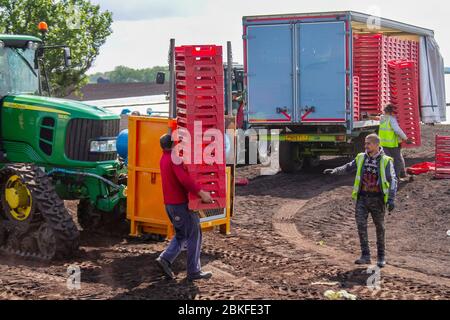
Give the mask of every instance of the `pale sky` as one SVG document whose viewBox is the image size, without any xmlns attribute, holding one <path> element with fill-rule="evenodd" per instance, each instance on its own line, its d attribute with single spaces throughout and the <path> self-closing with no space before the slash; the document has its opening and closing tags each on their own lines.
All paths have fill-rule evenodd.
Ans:
<svg viewBox="0 0 450 320">
<path fill-rule="evenodd" d="M 170 38 L 175 38 L 178 44 L 217 44 L 225 46 L 227 40 L 232 41 L 235 61 L 242 62 L 242 16 L 264 14 L 291 13 L 352 10 L 375 15 L 435 30 L 435 37 L 440 46 L 446 65 L 450 66 L 450 2 L 439 0 L 404 1 L 400 0 L 315 0 L 311 1 L 299 0 L 189 0 L 91 0 L 114 14 L 113 33 L 108 39 L 90 72 L 109 71 L 120 65 L 136 68 L 142 68 L 167 64 L 167 53 Z M 450 85 L 447 85 L 447 96 L 450 96 Z"/>
<path fill-rule="evenodd" d="M 446 59 L 450 63 L 450 41 L 448 37 L 450 30 L 450 3 L 446 1 L 430 0 L 425 1 L 371 0 L 316 0 L 312 1 L 292 0 L 189 0 L 91 0 L 102 8 L 112 11 L 114 20 L 113 33 L 102 48 L 91 72 L 112 70 L 118 65 L 140 68 L 166 64 L 169 39 L 174 37 L 178 44 L 199 44 L 208 43 L 225 45 L 228 39 L 233 43 L 235 60 L 242 62 L 242 16 L 248 15 L 286 13 L 352 10 L 371 14 L 379 11 L 381 16 L 435 30 L 437 40 Z"/>
</svg>

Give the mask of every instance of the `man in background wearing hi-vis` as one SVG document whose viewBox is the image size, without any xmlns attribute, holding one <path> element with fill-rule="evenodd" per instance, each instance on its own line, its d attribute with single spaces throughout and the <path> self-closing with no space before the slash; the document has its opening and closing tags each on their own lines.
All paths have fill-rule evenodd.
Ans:
<svg viewBox="0 0 450 320">
<path fill-rule="evenodd" d="M 385 224 L 384 220 L 385 216 L 386 206 L 390 212 L 394 210 L 395 206 L 394 202 L 397 188 L 397 181 L 392 160 L 392 158 L 387 156 L 380 145 L 380 138 L 375 134 L 366 136 L 365 145 L 366 152 L 358 154 L 355 160 L 341 167 L 325 170 L 323 174 L 342 175 L 356 171 L 355 183 L 353 188 L 352 197 L 356 202 L 356 211 L 355 215 L 362 253 L 360 258 L 354 262 L 359 265 L 367 264 L 371 264 L 371 257 L 368 238 L 368 233 L 367 226 L 369 212 L 376 228 L 378 260 L 377 258 L 377 264 L 381 269 L 386 265 L 385 256 Z"/>
<path fill-rule="evenodd" d="M 408 145 L 412 143 L 411 141 L 400 127 L 394 114 L 394 107 L 389 104 L 384 109 L 384 115 L 381 117 L 379 130 L 380 144 L 383 148 L 386 155 L 392 157 L 394 160 L 395 173 L 399 179 L 404 179 L 407 175 L 406 176 L 405 161 L 402 152 L 400 143 L 405 140 Z"/>
</svg>

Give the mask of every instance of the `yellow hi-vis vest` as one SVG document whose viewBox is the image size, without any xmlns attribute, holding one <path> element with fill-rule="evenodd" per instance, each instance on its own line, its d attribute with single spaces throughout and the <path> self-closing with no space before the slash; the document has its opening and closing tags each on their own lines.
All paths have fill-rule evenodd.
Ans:
<svg viewBox="0 0 450 320">
<path fill-rule="evenodd" d="M 386 169 L 389 163 L 389 162 L 393 162 L 393 158 L 383 155 L 380 161 L 380 170 L 379 174 L 381 179 L 381 186 L 382 192 L 384 196 L 384 202 L 387 203 L 389 196 L 390 184 L 386 178 Z M 361 186 L 362 169 L 363 169 L 365 157 L 365 153 L 361 153 L 356 156 L 357 171 L 354 185 L 352 195 L 353 200 L 357 201 Z"/>
<path fill-rule="evenodd" d="M 397 148 L 399 145 L 399 143 L 397 135 L 393 129 L 391 125 L 391 116 L 386 116 L 380 124 L 379 129 L 379 136 L 381 141 L 380 144 L 382 147 L 393 148 Z"/>
</svg>

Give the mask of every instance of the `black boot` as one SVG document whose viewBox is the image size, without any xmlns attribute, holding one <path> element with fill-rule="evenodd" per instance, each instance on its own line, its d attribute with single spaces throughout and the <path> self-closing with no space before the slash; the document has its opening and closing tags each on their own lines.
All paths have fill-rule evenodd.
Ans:
<svg viewBox="0 0 450 320">
<path fill-rule="evenodd" d="M 192 281 L 204 279 L 210 279 L 212 277 L 212 273 L 210 272 L 205 272 L 201 271 L 201 272 L 192 275 L 188 275 L 187 279 L 190 281 Z"/>
<path fill-rule="evenodd" d="M 382 255 L 378 255 L 377 262 L 377 266 L 380 268 L 384 268 L 386 265 L 385 255 L 383 253 Z"/>
<path fill-rule="evenodd" d="M 370 265 L 371 263 L 371 259 L 370 255 L 364 254 L 359 258 L 359 259 L 355 261 L 355 264 L 360 265 Z"/>
<path fill-rule="evenodd" d="M 171 266 L 169 262 L 164 259 L 160 257 L 158 257 L 155 261 L 163 273 L 170 279 L 174 279 L 175 277 L 172 270 L 171 271 Z"/>
</svg>

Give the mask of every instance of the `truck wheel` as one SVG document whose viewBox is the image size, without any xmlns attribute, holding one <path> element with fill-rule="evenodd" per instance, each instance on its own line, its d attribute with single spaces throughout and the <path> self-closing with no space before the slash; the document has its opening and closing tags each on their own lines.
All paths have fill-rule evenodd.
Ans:
<svg viewBox="0 0 450 320">
<path fill-rule="evenodd" d="M 365 140 L 369 133 L 365 132 L 366 133 L 362 133 L 355 139 L 353 144 L 354 148 L 354 154 L 352 154 L 356 157 L 359 153 L 364 152 L 365 146 Z"/>
<path fill-rule="evenodd" d="M 293 143 L 282 141 L 280 143 L 279 162 L 281 169 L 284 173 L 293 173 L 302 169 L 304 164 L 304 158 L 301 157 L 299 153 L 299 146 L 297 143 Z"/>
<path fill-rule="evenodd" d="M 306 158 L 306 165 L 310 168 L 315 168 L 319 166 L 320 164 L 320 156 L 310 156 Z"/>
</svg>

